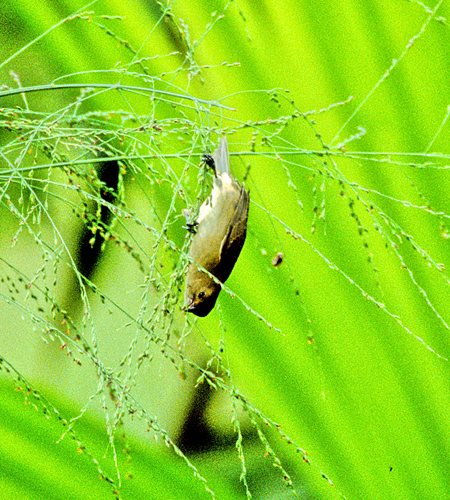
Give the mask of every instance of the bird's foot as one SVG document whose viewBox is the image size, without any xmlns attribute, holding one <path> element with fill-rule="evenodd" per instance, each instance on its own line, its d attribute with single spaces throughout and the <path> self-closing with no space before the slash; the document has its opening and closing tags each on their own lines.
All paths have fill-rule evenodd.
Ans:
<svg viewBox="0 0 450 500">
<path fill-rule="evenodd" d="M 208 154 L 204 154 L 202 157 L 202 161 L 209 167 L 215 170 L 215 163 L 213 158 L 212 155 Z"/>
<path fill-rule="evenodd" d="M 186 219 L 186 225 L 182 227 L 182 228 L 187 230 L 188 232 L 193 233 L 195 234 L 197 230 L 198 224 L 196 221 L 192 221 L 192 215 L 190 210 L 186 209 L 185 208 L 182 212 L 183 215 Z"/>
</svg>

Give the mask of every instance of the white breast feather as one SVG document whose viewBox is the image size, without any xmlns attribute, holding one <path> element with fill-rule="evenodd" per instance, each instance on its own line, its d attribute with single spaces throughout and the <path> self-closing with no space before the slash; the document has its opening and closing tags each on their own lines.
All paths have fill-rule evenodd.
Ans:
<svg viewBox="0 0 450 500">
<path fill-rule="evenodd" d="M 234 190 L 235 188 L 233 185 L 233 180 L 228 173 L 225 172 L 220 175 L 220 179 L 221 183 L 215 181 L 214 183 L 212 191 L 210 195 L 200 207 L 199 213 L 196 223 L 200 224 L 212 211 L 216 201 L 221 194 L 225 191 L 230 190 Z"/>
</svg>

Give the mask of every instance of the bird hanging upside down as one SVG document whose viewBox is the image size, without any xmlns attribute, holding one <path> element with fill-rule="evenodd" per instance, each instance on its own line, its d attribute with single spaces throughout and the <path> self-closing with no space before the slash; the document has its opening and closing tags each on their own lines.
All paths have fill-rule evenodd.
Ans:
<svg viewBox="0 0 450 500">
<path fill-rule="evenodd" d="M 205 155 L 203 159 L 206 164 L 214 168 L 215 174 L 213 189 L 210 195 L 200 207 L 198 218 L 192 223 L 189 211 L 182 211 L 187 220 L 187 229 L 195 233 L 192 240 L 188 255 L 194 261 L 189 264 L 186 276 L 185 303 L 183 309 L 203 318 L 213 309 L 222 286 L 215 282 L 212 277 L 205 273 L 201 268 L 205 269 L 222 283 L 227 280 L 238 258 L 245 241 L 249 206 L 249 194 L 245 189 L 244 183 L 241 187 L 231 174 L 230 169 L 227 139 L 225 135 L 213 155 Z"/>
</svg>

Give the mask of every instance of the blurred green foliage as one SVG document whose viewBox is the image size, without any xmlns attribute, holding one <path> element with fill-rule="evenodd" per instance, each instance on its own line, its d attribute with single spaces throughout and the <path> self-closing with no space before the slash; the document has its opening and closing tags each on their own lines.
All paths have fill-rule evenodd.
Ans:
<svg viewBox="0 0 450 500">
<path fill-rule="evenodd" d="M 4 0 L 0 9 L 1 75 L 0 107 L 1 327 L 3 368 L 25 392 L 29 386 L 32 409 L 36 397 L 74 402 L 48 404 L 68 415 L 81 442 L 52 446 L 66 428 L 24 408 L 9 384 L 2 386 L 0 493 L 6 498 L 82 498 L 104 498 L 109 494 L 95 461 L 124 498 L 208 498 L 201 476 L 218 498 L 246 498 L 246 485 L 254 498 L 445 499 L 450 491 L 449 296 L 449 218 L 448 133 L 450 37 L 448 1 L 426 6 L 418 1 L 295 1 L 167 2 L 62 1 L 57 4 Z M 252 200 L 246 246 L 214 312 L 197 321 L 181 312 L 183 267 L 188 242 L 180 215 L 185 206 L 198 207 L 210 188 L 210 173 L 199 167 L 202 152 L 214 149 L 221 133 L 228 133 L 234 175 L 249 188 Z M 199 378 L 214 389 L 202 418 L 214 439 L 201 455 L 177 446 L 192 407 Z M 84 226 L 103 239 L 101 258 L 86 282 L 76 271 L 76 253 Z M 110 200 L 94 167 L 110 168 L 114 161 L 119 166 L 119 184 Z M 122 480 L 130 465 L 120 457 L 124 428 L 136 469 L 130 481 Z M 41 85 L 41 91 L 7 96 L 7 90 Z M 102 203 L 115 217 L 105 225 L 98 218 Z M 170 450 L 149 446 L 148 429 Z M 284 259 L 277 268 L 271 261 L 280 252 Z M 75 451 L 85 445 L 90 454 Z M 86 83 L 85 89 L 66 86 Z"/>
<path fill-rule="evenodd" d="M 3 382 L 1 387 L 2 403 L 2 420 L 0 425 L 2 466 L 0 473 L 0 493 L 3 498 L 55 499 L 59 498 L 80 499 L 114 498 L 113 489 L 101 472 L 93 473 L 97 467 L 92 458 L 86 455 L 91 453 L 102 462 L 107 462 L 106 473 L 113 463 L 112 457 L 101 423 L 88 418 L 81 421 L 76 436 L 66 432 L 68 427 L 60 425 L 73 410 L 59 399 L 57 414 L 44 402 L 22 395 L 28 391 L 23 387 L 15 393 Z M 117 459 L 121 472 L 121 494 L 126 498 L 153 498 L 157 499 L 174 498 L 211 498 L 200 483 L 193 480 L 189 469 L 179 467 L 179 463 L 162 450 L 154 447 L 143 446 L 118 436 L 118 454 Z M 233 498 L 233 492 L 219 481 L 216 486 L 226 498 Z M 82 446 L 77 439 L 82 439 Z"/>
</svg>

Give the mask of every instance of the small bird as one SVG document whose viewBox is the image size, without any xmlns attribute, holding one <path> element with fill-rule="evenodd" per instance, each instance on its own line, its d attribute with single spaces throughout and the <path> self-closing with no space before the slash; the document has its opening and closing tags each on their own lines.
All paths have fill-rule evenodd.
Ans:
<svg viewBox="0 0 450 500">
<path fill-rule="evenodd" d="M 187 220 L 187 229 L 195 233 L 192 240 L 188 255 L 194 261 L 189 264 L 186 276 L 185 303 L 183 309 L 203 318 L 213 309 L 221 289 L 221 285 L 217 283 L 207 274 L 201 270 L 200 266 L 210 273 L 222 283 L 227 280 L 238 258 L 245 241 L 246 235 L 249 206 L 249 194 L 245 189 L 245 185 L 240 186 L 230 173 L 228 146 L 225 135 L 213 155 L 204 155 L 203 160 L 206 164 L 214 169 L 215 175 L 213 188 L 211 194 L 200 207 L 198 218 L 192 223 L 190 211 L 182 211 Z"/>
</svg>

